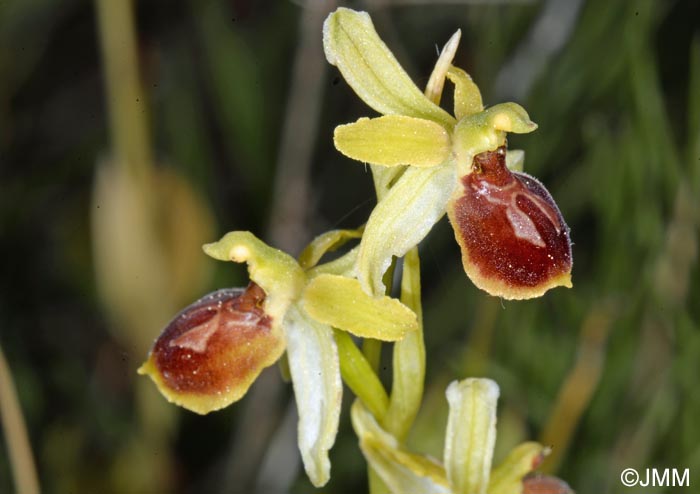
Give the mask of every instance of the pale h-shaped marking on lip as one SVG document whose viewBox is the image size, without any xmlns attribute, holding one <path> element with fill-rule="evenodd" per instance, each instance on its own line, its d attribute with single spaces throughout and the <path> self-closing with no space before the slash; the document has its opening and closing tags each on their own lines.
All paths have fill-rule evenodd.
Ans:
<svg viewBox="0 0 700 494">
<path fill-rule="evenodd" d="M 199 325 L 187 331 L 170 342 L 168 346 L 174 346 L 189 349 L 197 353 L 205 353 L 210 338 L 220 329 L 223 308 L 220 301 L 216 310 L 216 314 L 210 319 Z M 228 320 L 224 323 L 227 328 L 234 326 L 237 328 L 245 327 L 249 327 L 253 328 L 257 326 L 261 318 L 260 316 L 249 312 L 244 312 L 233 310 L 229 316 Z"/>
<path fill-rule="evenodd" d="M 551 210 L 549 204 L 535 193 L 526 194 L 520 190 L 524 185 L 517 177 L 513 177 L 512 181 L 504 187 L 492 184 L 485 180 L 477 180 L 478 184 L 471 185 L 477 195 L 482 197 L 490 203 L 505 207 L 506 215 L 516 237 L 526 241 L 538 247 L 545 248 L 546 244 L 533 221 L 517 204 L 517 196 L 522 195 L 532 202 L 545 216 L 551 222 L 558 234 L 561 232 L 561 225 L 559 220 Z"/>
</svg>

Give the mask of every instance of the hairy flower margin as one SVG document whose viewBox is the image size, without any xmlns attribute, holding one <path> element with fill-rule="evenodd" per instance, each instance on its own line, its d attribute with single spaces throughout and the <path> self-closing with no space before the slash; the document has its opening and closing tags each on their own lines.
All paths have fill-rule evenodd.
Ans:
<svg viewBox="0 0 700 494">
<path fill-rule="evenodd" d="M 480 92 L 467 73 L 451 64 L 460 39 L 460 30 L 446 44 L 431 76 L 425 96 L 414 84 L 379 37 L 367 13 L 341 8 L 329 16 L 324 25 L 324 48 L 328 61 L 337 67 L 356 94 L 369 106 L 384 116 L 363 119 L 335 128 L 334 141 L 338 150 L 349 157 L 371 165 L 380 201 L 368 220 L 359 250 L 356 274 L 364 289 L 370 294 L 384 294 L 382 278 L 393 256 L 401 257 L 424 238 L 436 222 L 447 212 L 461 248 L 464 269 L 475 285 L 493 295 L 508 299 L 536 298 L 555 286 L 571 286 L 570 276 L 572 264 L 569 230 L 551 196 L 540 182 L 528 175 L 509 169 L 522 166 L 523 152 L 506 152 L 506 132 L 529 133 L 537 128 L 522 107 L 514 103 L 499 104 L 484 110 Z M 454 118 L 438 106 L 446 77 L 455 85 Z"/>
</svg>

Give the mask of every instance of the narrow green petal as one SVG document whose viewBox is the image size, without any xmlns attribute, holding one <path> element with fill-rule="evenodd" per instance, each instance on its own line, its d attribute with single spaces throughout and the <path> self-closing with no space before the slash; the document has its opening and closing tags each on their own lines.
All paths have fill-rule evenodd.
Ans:
<svg viewBox="0 0 700 494">
<path fill-rule="evenodd" d="M 547 453 L 549 449 L 536 442 L 526 442 L 514 448 L 498 466 L 492 470 L 488 488 L 488 494 L 521 494 L 523 489 L 522 484 L 523 477 L 535 469 L 539 464 Z"/>
<path fill-rule="evenodd" d="M 429 120 L 399 115 L 389 115 L 372 119 L 362 118 L 354 123 L 336 127 L 334 134 L 334 142 L 337 149 L 345 155 L 353 159 L 372 164 L 386 166 L 409 165 L 421 167 L 435 166 L 445 161 L 451 151 L 449 134 L 441 125 Z"/>
<path fill-rule="evenodd" d="M 287 353 L 299 416 L 298 429 L 298 444 L 306 472 L 313 485 L 317 487 L 325 485 L 330 477 L 330 463 L 328 452 L 334 443 L 338 428 L 342 397 L 342 385 L 338 360 L 338 353 L 331 328 L 312 319 L 294 304 L 289 309 L 285 323 L 287 342 Z"/>
<path fill-rule="evenodd" d="M 509 170 L 513 171 L 522 172 L 524 168 L 524 164 L 525 154 L 523 150 L 507 150 L 506 155 L 506 166 Z"/>
<path fill-rule="evenodd" d="M 446 432 L 444 460 L 448 478 L 455 494 L 485 494 L 487 490 L 496 435 L 496 405 L 499 394 L 498 384 L 489 379 L 470 378 L 459 382 L 454 381 L 447 388 L 447 396 L 449 407 L 448 423 Z"/>
<path fill-rule="evenodd" d="M 303 287 L 305 280 L 304 274 L 297 262 L 289 255 L 277 249 L 270 247 L 248 231 L 236 231 L 228 233 L 218 241 L 203 246 L 204 253 L 215 259 L 240 263 L 247 262 L 250 279 L 259 285 L 266 292 L 265 309 L 268 314 L 281 320 L 287 307 L 292 300 L 297 297 Z"/>
<path fill-rule="evenodd" d="M 385 296 L 375 298 L 364 292 L 356 279 L 328 274 L 322 274 L 312 279 L 302 294 L 302 303 L 305 310 L 317 321 L 349 332 L 357 336 L 387 341 L 396 341 L 402 339 L 407 332 L 415 331 L 419 326 L 414 312 L 398 300 Z"/>
<path fill-rule="evenodd" d="M 351 411 L 352 423 L 360 441 L 360 447 L 369 464 L 377 473 L 394 494 L 451 494 L 444 470 L 437 462 L 428 458 L 411 453 L 403 449 L 395 438 L 382 429 L 374 418 L 358 400 L 353 405 Z"/>
<path fill-rule="evenodd" d="M 425 237 L 435 223 L 443 216 L 448 201 L 457 182 L 455 167 L 448 162 L 444 165 L 425 169 L 409 167 L 374 209 L 367 223 L 360 247 L 357 264 L 357 274 L 364 290 L 368 293 L 377 295 L 386 292 L 381 278 L 391 262 L 392 256 L 402 257 Z"/>
<path fill-rule="evenodd" d="M 393 354 L 393 376 L 391 392 L 390 405 L 386 416 L 382 421 L 387 430 L 400 440 L 404 440 L 410 429 L 421 405 L 423 393 L 425 372 L 425 349 L 422 322 L 420 264 L 417 246 L 408 252 L 404 258 L 401 288 L 401 301 L 412 310 L 418 316 L 418 330 L 410 333 L 394 345 Z"/>
<path fill-rule="evenodd" d="M 463 70 L 457 67 L 451 66 L 446 75 L 455 86 L 454 101 L 454 110 L 456 118 L 459 120 L 466 116 L 483 111 L 483 104 L 480 91 L 469 75 Z"/>
<path fill-rule="evenodd" d="M 363 227 L 354 230 L 332 230 L 324 233 L 316 237 L 304 250 L 299 257 L 299 263 L 303 269 L 308 269 L 316 265 L 326 253 L 336 250 L 350 240 L 362 237 Z"/>
<path fill-rule="evenodd" d="M 457 30 L 444 46 L 432 72 L 425 90 L 426 97 L 435 104 L 439 104 L 441 99 L 445 78 L 455 56 L 461 37 L 461 30 Z"/>
<path fill-rule="evenodd" d="M 399 114 L 432 120 L 448 127 L 454 126 L 455 120 L 449 114 L 430 101 L 412 81 L 377 34 L 370 17 L 366 12 L 358 12 L 345 8 L 339 8 L 326 19 L 323 29 L 323 40 L 326 57 L 329 63 L 338 67 L 344 78 L 362 100 L 376 111 L 383 114 Z"/>
</svg>

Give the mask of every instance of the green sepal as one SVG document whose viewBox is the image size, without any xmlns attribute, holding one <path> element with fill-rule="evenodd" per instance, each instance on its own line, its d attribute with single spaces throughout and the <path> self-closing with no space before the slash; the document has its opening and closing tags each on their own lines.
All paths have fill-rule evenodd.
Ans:
<svg viewBox="0 0 700 494">
<path fill-rule="evenodd" d="M 338 67 L 344 78 L 361 99 L 379 113 L 404 115 L 431 120 L 451 129 L 455 122 L 454 118 L 441 108 L 430 101 L 412 81 L 376 32 L 369 15 L 365 12 L 358 12 L 345 8 L 339 8 L 324 21 L 323 34 L 324 52 L 329 63 Z"/>
</svg>

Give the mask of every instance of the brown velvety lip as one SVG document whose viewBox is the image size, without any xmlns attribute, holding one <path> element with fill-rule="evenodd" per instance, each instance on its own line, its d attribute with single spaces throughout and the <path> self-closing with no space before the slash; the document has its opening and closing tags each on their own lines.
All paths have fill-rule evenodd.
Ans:
<svg viewBox="0 0 700 494">
<path fill-rule="evenodd" d="M 155 343 L 143 372 L 148 373 L 168 399 L 200 413 L 219 408 L 239 399 L 262 370 L 276 361 L 284 350 L 284 339 L 279 329 L 273 326 L 273 321 L 264 311 L 265 292 L 257 285 L 252 283 L 245 289 L 222 289 L 205 296 L 180 312 L 167 326 Z"/>
<path fill-rule="evenodd" d="M 465 271 L 476 285 L 493 295 L 511 299 L 522 299 L 535 297 L 556 286 L 571 286 L 570 279 L 572 259 L 569 229 L 550 194 L 538 180 L 526 174 L 508 170 L 505 163 L 505 146 L 496 150 L 478 154 L 474 159 L 473 172 L 461 178 L 463 194 L 450 205 L 449 212 L 457 240 L 462 248 Z"/>
</svg>

